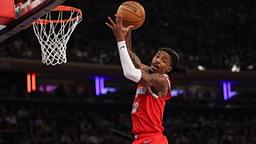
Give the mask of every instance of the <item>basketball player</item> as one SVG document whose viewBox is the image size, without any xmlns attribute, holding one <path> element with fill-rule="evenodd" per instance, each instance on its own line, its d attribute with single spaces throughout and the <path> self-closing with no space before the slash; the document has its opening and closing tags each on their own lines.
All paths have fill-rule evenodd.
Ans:
<svg viewBox="0 0 256 144">
<path fill-rule="evenodd" d="M 150 66 L 142 64 L 140 60 L 132 50 L 131 43 L 131 30 L 133 26 L 124 27 L 122 24 L 122 17 L 117 15 L 115 17 L 115 23 L 109 16 L 108 19 L 109 20 L 106 24 L 113 32 L 116 39 L 121 63 L 124 75 L 128 79 L 134 82 L 138 83 L 136 94 L 133 105 L 131 113 L 132 123 L 132 132 L 134 135 L 134 139 L 132 144 L 168 144 L 168 140 L 163 134 L 164 129 L 162 125 L 164 109 L 166 101 L 171 98 L 170 92 L 171 90 L 171 83 L 167 74 L 174 70 L 179 62 L 179 55 L 173 50 L 169 48 L 161 48 L 155 55 L 152 61 Z"/>
</svg>

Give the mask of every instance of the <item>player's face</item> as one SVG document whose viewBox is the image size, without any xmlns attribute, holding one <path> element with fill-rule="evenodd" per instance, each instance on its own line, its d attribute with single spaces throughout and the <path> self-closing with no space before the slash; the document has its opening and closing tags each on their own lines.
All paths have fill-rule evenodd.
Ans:
<svg viewBox="0 0 256 144">
<path fill-rule="evenodd" d="M 152 72 L 163 73 L 169 73 L 167 72 L 171 71 L 171 58 L 169 54 L 167 52 L 163 51 L 158 51 L 153 58 L 151 64 L 151 70 Z"/>
</svg>

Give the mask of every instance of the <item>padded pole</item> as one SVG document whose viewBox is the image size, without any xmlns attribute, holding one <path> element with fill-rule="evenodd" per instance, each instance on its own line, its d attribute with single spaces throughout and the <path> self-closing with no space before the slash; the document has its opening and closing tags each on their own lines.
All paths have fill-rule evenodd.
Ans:
<svg viewBox="0 0 256 144">
<path fill-rule="evenodd" d="M 0 25 L 6 25 L 15 19 L 15 4 L 14 0 L 0 0 Z"/>
</svg>

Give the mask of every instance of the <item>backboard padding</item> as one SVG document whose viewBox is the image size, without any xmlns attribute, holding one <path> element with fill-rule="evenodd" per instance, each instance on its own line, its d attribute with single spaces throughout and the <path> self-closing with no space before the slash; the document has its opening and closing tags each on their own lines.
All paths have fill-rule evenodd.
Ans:
<svg viewBox="0 0 256 144">
<path fill-rule="evenodd" d="M 37 19 L 44 15 L 49 11 L 59 5 L 63 3 L 66 0 L 33 0 L 30 5 L 25 8 L 21 9 L 18 13 L 17 11 L 17 16 L 16 20 L 15 20 L 9 24 L 4 28 L 0 29 L 0 42 L 1 42 L 13 35 L 29 27 L 35 19 Z"/>
</svg>

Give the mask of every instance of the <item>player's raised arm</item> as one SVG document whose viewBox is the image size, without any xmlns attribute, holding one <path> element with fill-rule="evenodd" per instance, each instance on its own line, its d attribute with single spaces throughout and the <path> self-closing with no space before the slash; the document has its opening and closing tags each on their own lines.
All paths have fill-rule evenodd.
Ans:
<svg viewBox="0 0 256 144">
<path fill-rule="evenodd" d="M 116 15 L 115 22 L 109 17 L 108 18 L 109 22 L 106 22 L 106 25 L 110 28 L 111 28 L 116 38 L 121 64 L 123 71 L 124 75 L 126 78 L 135 82 L 139 82 L 141 80 L 141 76 L 142 74 L 141 70 L 135 67 L 129 55 L 126 43 L 125 38 L 127 34 L 131 29 L 133 26 L 124 27 L 122 23 L 122 17 L 118 15 Z"/>
</svg>

